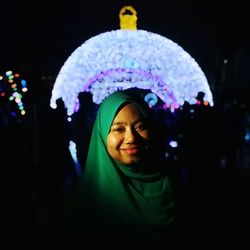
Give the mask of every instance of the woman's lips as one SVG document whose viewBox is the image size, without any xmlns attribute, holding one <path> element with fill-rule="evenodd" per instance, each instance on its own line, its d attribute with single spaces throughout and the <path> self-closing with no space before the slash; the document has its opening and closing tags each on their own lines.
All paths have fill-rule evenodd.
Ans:
<svg viewBox="0 0 250 250">
<path fill-rule="evenodd" d="M 139 151 L 139 149 L 137 148 L 126 148 L 128 149 L 123 149 L 127 154 L 134 155 L 138 153 Z"/>
</svg>

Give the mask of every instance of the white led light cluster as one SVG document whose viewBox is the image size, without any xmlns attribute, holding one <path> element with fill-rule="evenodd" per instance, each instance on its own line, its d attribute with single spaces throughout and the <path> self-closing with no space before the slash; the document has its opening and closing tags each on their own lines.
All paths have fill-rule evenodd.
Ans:
<svg viewBox="0 0 250 250">
<path fill-rule="evenodd" d="M 51 108 L 56 108 L 56 100 L 61 97 L 64 102 L 69 116 L 78 110 L 79 106 L 78 96 L 80 92 L 91 92 L 93 96 L 93 101 L 98 104 L 108 95 L 117 90 L 135 87 L 142 89 L 149 89 L 155 94 L 172 110 L 173 110 L 183 105 L 185 101 L 191 104 L 195 104 L 197 102 L 196 98 L 199 92 L 204 92 L 203 100 L 213 106 L 213 98 L 206 78 L 203 72 L 195 60 L 178 44 L 163 36 L 143 30 L 139 30 L 121 29 L 102 33 L 87 40 L 70 55 L 62 67 L 56 79 L 52 92 L 50 103 Z"/>
</svg>

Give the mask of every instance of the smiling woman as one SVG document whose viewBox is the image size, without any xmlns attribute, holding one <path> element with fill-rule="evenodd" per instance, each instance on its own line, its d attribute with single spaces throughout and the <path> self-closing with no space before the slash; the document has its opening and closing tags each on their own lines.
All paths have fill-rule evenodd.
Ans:
<svg viewBox="0 0 250 250">
<path fill-rule="evenodd" d="M 135 104 L 131 103 L 125 104 L 125 106 L 120 109 L 115 118 L 111 126 L 111 128 L 107 138 L 107 150 L 111 157 L 116 160 L 126 165 L 130 165 L 137 164 L 145 158 L 147 158 L 149 139 L 149 129 L 143 116 L 138 108 Z"/>
<path fill-rule="evenodd" d="M 130 90 L 116 92 L 108 96 L 100 106 L 93 129 L 85 169 L 83 173 L 72 190 L 66 203 L 66 224 L 75 227 L 80 230 L 96 233 L 112 232 L 127 237 L 126 239 L 135 238 L 146 240 L 156 237 L 162 239 L 175 236 L 178 217 L 176 211 L 176 197 L 169 169 L 160 162 L 156 133 L 157 129 L 154 114 L 147 104 L 141 97 Z"/>
</svg>

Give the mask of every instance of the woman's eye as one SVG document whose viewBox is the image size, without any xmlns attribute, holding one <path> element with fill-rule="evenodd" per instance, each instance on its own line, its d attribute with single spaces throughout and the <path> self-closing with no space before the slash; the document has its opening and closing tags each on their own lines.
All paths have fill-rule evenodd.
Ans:
<svg viewBox="0 0 250 250">
<path fill-rule="evenodd" d="M 115 127 L 111 129 L 111 131 L 116 132 L 123 132 L 124 130 L 124 128 L 122 127 Z"/>
<path fill-rule="evenodd" d="M 137 125 L 136 124 L 135 129 L 138 130 L 142 131 L 147 129 L 146 125 L 142 123 Z"/>
</svg>

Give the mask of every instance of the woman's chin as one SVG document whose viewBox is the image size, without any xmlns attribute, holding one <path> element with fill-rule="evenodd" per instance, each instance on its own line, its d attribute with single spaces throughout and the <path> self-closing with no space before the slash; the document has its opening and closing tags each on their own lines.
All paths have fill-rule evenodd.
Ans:
<svg viewBox="0 0 250 250">
<path fill-rule="evenodd" d="M 135 166 L 140 165 L 144 162 L 146 161 L 142 159 L 144 158 L 139 157 L 135 157 L 132 159 L 130 159 L 126 161 L 125 160 L 123 164 L 127 166 L 133 167 L 137 167 Z"/>
</svg>

